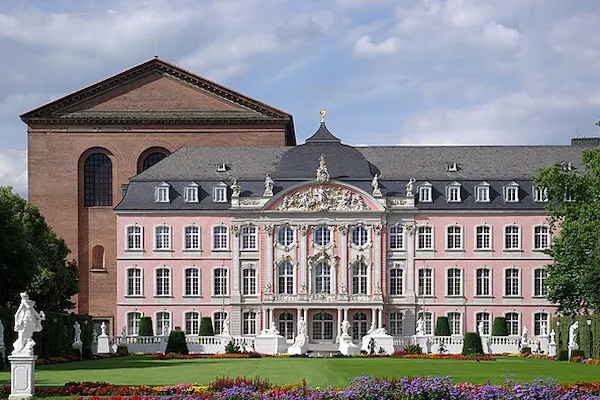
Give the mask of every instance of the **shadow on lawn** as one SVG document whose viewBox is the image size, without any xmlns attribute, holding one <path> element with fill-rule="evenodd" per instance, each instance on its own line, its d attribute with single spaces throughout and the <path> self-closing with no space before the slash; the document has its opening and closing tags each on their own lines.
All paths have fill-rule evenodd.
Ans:
<svg viewBox="0 0 600 400">
<path fill-rule="evenodd" d="M 197 364 L 213 364 L 226 362 L 226 360 L 213 359 L 207 360 L 202 359 L 186 360 L 179 360 L 175 359 L 169 360 L 156 360 L 149 358 L 126 357 L 121 358 L 90 360 L 78 361 L 66 363 L 37 366 L 35 370 L 44 371 L 63 371 L 86 370 L 124 369 L 152 368 L 165 367 L 173 367 L 186 364 L 188 365 L 192 363 Z"/>
</svg>

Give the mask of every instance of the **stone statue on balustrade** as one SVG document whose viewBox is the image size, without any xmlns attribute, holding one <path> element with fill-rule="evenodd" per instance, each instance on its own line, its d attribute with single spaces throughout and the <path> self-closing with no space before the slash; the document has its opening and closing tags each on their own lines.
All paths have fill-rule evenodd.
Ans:
<svg viewBox="0 0 600 400">
<path fill-rule="evenodd" d="M 82 343 L 81 338 L 81 327 L 78 321 L 75 321 L 74 326 L 73 324 L 74 330 L 74 340 L 73 344 L 80 344 Z"/>
<path fill-rule="evenodd" d="M 478 327 L 478 332 L 480 336 L 480 337 L 484 336 L 484 326 L 483 322 L 479 322 Z"/>
<path fill-rule="evenodd" d="M 548 328 L 546 323 L 544 322 L 542 322 L 540 328 L 540 336 L 547 336 L 548 334 Z"/>
<path fill-rule="evenodd" d="M 37 312 L 34 308 L 35 302 L 31 300 L 26 292 L 20 293 L 21 299 L 21 303 L 15 315 L 15 322 L 14 329 L 18 334 L 17 340 L 13 344 L 13 350 L 12 355 L 25 355 L 29 356 L 33 355 L 33 347 L 36 345 L 32 338 L 34 332 L 39 332 L 43 329 L 41 324 L 45 319 L 45 315 L 43 311 Z"/>
<path fill-rule="evenodd" d="M 106 329 L 107 327 L 105 322 L 103 321 L 101 324 L 101 336 L 107 336 Z"/>
<path fill-rule="evenodd" d="M 220 336 L 230 336 L 230 325 L 229 316 L 228 314 L 223 322 L 222 328 Z"/>
<path fill-rule="evenodd" d="M 424 336 L 424 322 L 422 318 L 423 317 L 419 317 L 416 324 L 416 336 Z"/>
<path fill-rule="evenodd" d="M 552 331 L 550 333 L 550 344 L 556 344 L 555 338 L 556 334 L 554 329 L 552 329 Z"/>
<path fill-rule="evenodd" d="M 569 328 L 569 340 L 568 345 L 570 348 L 574 348 L 576 349 L 578 348 L 577 337 L 577 332 L 579 325 L 578 321 L 575 321 Z"/>
<path fill-rule="evenodd" d="M 528 330 L 527 326 L 524 326 L 522 332 L 522 334 L 521 339 L 524 345 L 527 343 L 528 339 Z"/>
</svg>

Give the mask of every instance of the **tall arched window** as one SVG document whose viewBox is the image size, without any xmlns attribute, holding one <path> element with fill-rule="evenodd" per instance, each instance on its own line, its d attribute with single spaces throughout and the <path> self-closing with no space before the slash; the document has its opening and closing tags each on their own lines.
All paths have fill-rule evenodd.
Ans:
<svg viewBox="0 0 600 400">
<path fill-rule="evenodd" d="M 140 173 L 144 171 L 165 158 L 170 155 L 170 151 L 162 147 L 151 147 L 142 152 L 138 158 L 137 167 L 137 172 Z"/>
<path fill-rule="evenodd" d="M 97 245 L 93 247 L 92 252 L 92 264 L 91 268 L 95 270 L 103 269 L 105 268 L 104 257 L 104 247 L 100 245 Z"/>
<path fill-rule="evenodd" d="M 143 171 L 149 168 L 163 159 L 167 157 L 167 155 L 161 152 L 154 152 L 150 154 L 143 160 L 142 167 L 142 171 Z"/>
<path fill-rule="evenodd" d="M 84 165 L 84 206 L 112 206 L 112 163 L 110 159 L 106 154 L 100 153 L 93 153 L 86 158 Z"/>
</svg>

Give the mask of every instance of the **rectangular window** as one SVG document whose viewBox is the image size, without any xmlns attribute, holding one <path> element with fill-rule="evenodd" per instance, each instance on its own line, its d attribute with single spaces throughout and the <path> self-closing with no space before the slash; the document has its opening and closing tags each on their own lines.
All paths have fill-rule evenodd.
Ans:
<svg viewBox="0 0 600 400">
<path fill-rule="evenodd" d="M 424 335 L 433 335 L 433 314 L 430 312 L 425 311 L 427 312 L 420 312 L 418 313 L 418 317 L 417 319 L 421 318 L 424 324 L 423 325 Z"/>
<path fill-rule="evenodd" d="M 194 186 L 189 186 L 191 187 L 187 187 L 186 186 L 184 195 L 185 199 L 185 202 L 192 203 L 197 203 L 198 201 L 198 187 Z"/>
<path fill-rule="evenodd" d="M 507 329 L 508 334 L 514 336 L 519 336 L 520 334 L 519 319 L 519 315 L 520 314 L 511 312 L 505 314 L 506 323 Z"/>
<path fill-rule="evenodd" d="M 193 226 L 186 226 L 184 229 L 184 250 L 200 250 L 200 230 L 198 226 L 191 225 Z"/>
<path fill-rule="evenodd" d="M 548 191 L 546 188 L 534 187 L 533 190 L 534 201 L 537 202 L 547 202 L 548 200 Z"/>
<path fill-rule="evenodd" d="M 222 333 L 223 329 L 224 323 L 227 317 L 227 313 L 223 312 L 215 312 L 217 313 L 214 313 L 213 325 L 214 323 L 213 331 L 215 335 L 219 335 Z"/>
<path fill-rule="evenodd" d="M 129 268 L 127 271 L 127 296 L 142 296 L 142 273 L 141 269 L 137 268 Z"/>
<path fill-rule="evenodd" d="M 544 250 L 549 248 L 549 226 L 534 226 L 534 250 Z"/>
<path fill-rule="evenodd" d="M 403 335 L 403 314 L 400 312 L 393 312 L 389 314 L 389 331 L 390 335 L 394 335 L 399 336 Z"/>
<path fill-rule="evenodd" d="M 428 268 L 418 269 L 418 296 L 433 296 L 433 270 Z"/>
<path fill-rule="evenodd" d="M 475 250 L 491 250 L 491 227 L 486 225 L 476 226 L 476 241 L 475 246 L 476 244 Z"/>
<path fill-rule="evenodd" d="M 477 331 L 482 331 L 484 335 L 490 335 L 491 329 L 490 331 L 491 325 L 491 316 L 489 313 L 485 312 L 481 312 L 476 314 L 476 327 Z"/>
<path fill-rule="evenodd" d="M 283 262 L 278 265 L 277 269 L 278 273 L 278 294 L 294 294 L 294 272 L 293 265 L 288 262 Z"/>
<path fill-rule="evenodd" d="M 127 330 L 126 332 L 127 336 L 137 336 L 139 333 L 139 324 L 141 317 L 142 316 L 140 312 L 130 312 L 128 313 L 127 314 Z"/>
<path fill-rule="evenodd" d="M 424 203 L 428 202 L 432 202 L 432 188 L 429 186 L 422 186 L 420 187 L 419 188 L 419 196 L 418 198 L 419 202 L 423 202 Z"/>
<path fill-rule="evenodd" d="M 256 335 L 256 313 L 254 312 L 244 312 L 242 320 L 243 320 L 242 333 L 244 335 Z"/>
<path fill-rule="evenodd" d="M 142 230 L 142 226 L 133 225 L 135 226 L 128 226 L 126 230 L 127 234 L 127 250 L 143 250 Z"/>
<path fill-rule="evenodd" d="M 534 316 L 534 336 L 538 336 L 542 334 L 542 327 L 544 327 L 544 334 L 548 334 L 549 317 L 547 313 L 535 313 Z"/>
<path fill-rule="evenodd" d="M 448 226 L 447 229 L 447 250 L 462 250 L 462 226 Z"/>
<path fill-rule="evenodd" d="M 476 296 L 491 296 L 491 271 L 486 268 L 480 268 L 476 270 Z"/>
<path fill-rule="evenodd" d="M 228 228 L 225 226 L 215 226 L 213 229 L 213 250 L 228 250 Z"/>
<path fill-rule="evenodd" d="M 157 268 L 156 271 L 156 296 L 170 296 L 171 292 L 170 269 L 166 268 Z"/>
<path fill-rule="evenodd" d="M 155 202 L 170 202 L 169 190 L 169 186 L 160 186 L 155 188 Z"/>
<path fill-rule="evenodd" d="M 398 268 L 394 268 L 390 270 L 390 296 L 403 296 L 403 269 Z"/>
<path fill-rule="evenodd" d="M 418 226 L 417 249 L 419 250 L 433 250 L 433 226 Z"/>
<path fill-rule="evenodd" d="M 447 202 L 460 202 L 461 200 L 461 195 L 460 190 L 461 192 L 461 187 L 459 186 L 451 186 L 447 187 Z"/>
<path fill-rule="evenodd" d="M 512 296 L 519 296 L 520 293 L 519 270 L 515 268 L 509 268 L 505 270 L 505 296 L 509 297 Z"/>
<path fill-rule="evenodd" d="M 353 265 L 352 270 L 352 294 L 367 294 L 367 265 L 361 262 L 360 262 Z"/>
<path fill-rule="evenodd" d="M 506 187 L 505 188 L 505 202 L 517 202 L 519 201 L 518 192 L 518 186 L 508 186 Z"/>
<path fill-rule="evenodd" d="M 155 250 L 171 250 L 171 231 L 170 226 L 164 226 L 159 226 L 155 227 Z"/>
<path fill-rule="evenodd" d="M 395 250 L 404 250 L 404 228 L 401 226 L 391 226 L 389 229 L 389 243 L 390 249 Z"/>
<path fill-rule="evenodd" d="M 534 270 L 534 297 L 547 297 L 547 290 L 545 282 L 547 278 L 547 270 L 544 268 L 539 268 Z"/>
<path fill-rule="evenodd" d="M 451 268 L 447 270 L 447 296 L 462 296 L 462 270 L 458 268 Z"/>
<path fill-rule="evenodd" d="M 515 225 L 505 226 L 505 250 L 520 250 L 521 246 L 520 245 L 520 227 Z"/>
<path fill-rule="evenodd" d="M 243 281 L 242 288 L 242 294 L 249 296 L 255 296 L 257 293 L 257 281 L 256 270 L 252 268 L 245 268 L 242 272 Z"/>
<path fill-rule="evenodd" d="M 200 318 L 200 314 L 197 312 L 186 312 L 185 315 L 185 333 L 188 335 L 198 335 L 199 333 Z"/>
<path fill-rule="evenodd" d="M 476 189 L 476 202 L 489 202 L 489 187 L 487 186 L 477 186 Z"/>
<path fill-rule="evenodd" d="M 187 268 L 185 271 L 185 289 L 184 296 L 200 296 L 200 274 L 199 269 L 195 268 Z"/>
<path fill-rule="evenodd" d="M 227 202 L 227 189 L 224 185 L 223 187 L 215 187 L 214 190 L 214 202 L 221 203 Z"/>
<path fill-rule="evenodd" d="M 213 288 L 213 292 L 215 296 L 226 296 L 228 293 L 228 283 L 227 270 L 224 268 L 217 268 L 212 272 L 214 273 Z"/>
<path fill-rule="evenodd" d="M 456 312 L 449 312 L 447 315 L 450 327 L 450 334 L 453 335 L 462 335 L 462 328 L 461 330 L 462 322 L 462 317 L 460 313 Z"/>
<path fill-rule="evenodd" d="M 171 313 L 164 311 L 156 313 L 156 326 L 155 335 L 165 335 L 169 333 L 171 326 Z"/>
<path fill-rule="evenodd" d="M 241 250 L 257 250 L 257 228 L 254 226 L 245 226 L 241 228 Z"/>
</svg>

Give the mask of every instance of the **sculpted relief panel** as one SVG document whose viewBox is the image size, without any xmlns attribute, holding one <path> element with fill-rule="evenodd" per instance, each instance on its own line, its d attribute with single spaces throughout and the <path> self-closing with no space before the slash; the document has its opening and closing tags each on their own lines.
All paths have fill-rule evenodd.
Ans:
<svg viewBox="0 0 600 400">
<path fill-rule="evenodd" d="M 354 211 L 369 210 L 368 206 L 361 196 L 347 189 L 330 185 L 314 186 L 286 195 L 276 210 L 295 211 Z"/>
</svg>

